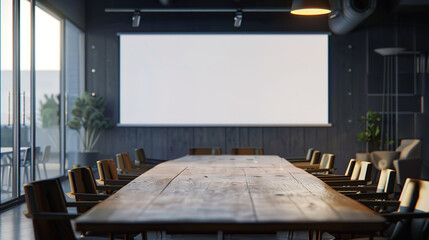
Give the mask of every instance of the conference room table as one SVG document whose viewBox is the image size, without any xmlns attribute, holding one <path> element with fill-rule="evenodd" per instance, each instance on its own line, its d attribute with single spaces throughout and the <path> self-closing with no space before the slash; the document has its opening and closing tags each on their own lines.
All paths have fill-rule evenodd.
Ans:
<svg viewBox="0 0 429 240">
<path fill-rule="evenodd" d="M 337 192 L 317 178 L 301 169 L 297 168 L 281 157 L 265 155 L 259 156 L 219 155 L 215 156 L 186 156 L 160 164 L 136 178 L 117 192 L 75 220 L 76 230 L 112 233 L 135 233 L 153 231 L 177 233 L 263 233 L 299 230 L 345 232 L 361 232 L 370 233 L 383 230 L 385 226 L 385 219 L 358 202 Z"/>
</svg>

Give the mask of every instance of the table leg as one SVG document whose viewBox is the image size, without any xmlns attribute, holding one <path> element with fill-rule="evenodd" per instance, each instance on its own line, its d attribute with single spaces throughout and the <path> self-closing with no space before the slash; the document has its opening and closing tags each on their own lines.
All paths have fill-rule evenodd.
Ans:
<svg viewBox="0 0 429 240">
<path fill-rule="evenodd" d="M 321 231 L 317 231 L 317 237 L 316 235 L 317 240 L 321 240 L 322 238 L 323 232 Z"/>
<path fill-rule="evenodd" d="M 224 236 L 223 231 L 218 231 L 217 238 L 217 240 L 223 240 L 224 238 Z"/>
<path fill-rule="evenodd" d="M 308 240 L 312 240 L 313 238 L 313 232 L 314 231 L 310 230 L 308 232 Z"/>
<path fill-rule="evenodd" d="M 147 240 L 148 239 L 147 234 L 147 232 L 141 232 L 141 234 L 142 240 Z"/>
</svg>

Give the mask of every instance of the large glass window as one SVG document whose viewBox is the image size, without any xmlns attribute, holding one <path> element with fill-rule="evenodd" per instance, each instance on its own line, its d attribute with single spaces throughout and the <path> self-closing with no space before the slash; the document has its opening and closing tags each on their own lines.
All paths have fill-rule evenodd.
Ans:
<svg viewBox="0 0 429 240">
<path fill-rule="evenodd" d="M 30 114 L 31 110 L 30 104 L 31 96 L 30 74 L 31 54 L 31 3 L 27 0 L 20 0 L 20 129 L 21 127 L 20 134 L 20 154 L 21 158 L 19 162 L 20 170 L 20 181 L 21 187 L 27 182 L 31 181 L 31 150 L 30 146 L 31 116 Z M 23 194 L 23 188 L 21 188 L 21 194 Z"/>
<path fill-rule="evenodd" d="M 36 107 L 35 111 L 36 117 L 36 145 L 41 148 L 39 153 L 36 160 L 36 175 L 37 179 L 50 178 L 58 176 L 63 174 L 61 168 L 60 117 L 60 102 L 61 62 L 61 20 L 55 17 L 40 7 L 36 7 L 35 14 L 35 67 L 36 71 L 35 80 L 35 101 Z"/>
<path fill-rule="evenodd" d="M 31 1 L 25 0 L 1 0 L 1 41 L 0 110 L 1 114 L 0 137 L 1 152 L 0 187 L 0 205 L 23 194 L 22 185 L 32 180 L 56 177 L 64 174 L 63 166 L 70 168 L 76 163 L 72 154 L 63 154 L 65 147 L 72 152 L 78 152 L 81 148 L 79 140 L 75 131 L 64 130 L 65 123 L 59 122 L 65 118 L 67 122 L 67 110 L 71 108 L 75 99 L 80 95 L 84 87 L 84 33 L 70 22 L 62 19 L 48 9 L 39 4 L 35 8 L 34 20 L 35 30 L 33 36 L 31 29 Z M 14 23 L 13 7 L 18 1 L 20 6 L 19 14 L 20 43 L 15 47 L 13 31 L 19 25 Z M 35 74 L 33 83 L 31 77 L 32 36 L 34 39 Z M 19 50 L 20 58 L 19 66 L 13 66 L 14 54 L 14 47 Z M 14 159 L 14 140 L 20 138 L 18 154 L 20 159 Z M 14 96 L 19 100 L 19 106 L 14 106 Z M 68 159 L 69 164 L 64 166 L 64 156 Z M 19 78 L 14 79 L 14 70 L 19 74 Z M 34 130 L 35 145 L 32 141 L 32 130 Z M 20 136 L 16 135 L 15 129 L 20 129 Z M 19 115 L 14 115 L 14 109 L 18 109 Z M 34 151 L 34 166 L 31 157 Z M 60 99 L 65 99 L 64 105 Z M 63 105 L 66 111 L 61 111 Z M 63 30 L 63 20 L 65 26 Z M 63 118 L 62 113 L 66 114 Z"/>
<path fill-rule="evenodd" d="M 65 104 L 66 114 L 66 121 L 71 120 L 72 116 L 69 113 L 74 106 L 74 102 L 84 90 L 84 48 L 85 38 L 83 32 L 69 21 L 66 20 L 65 25 L 65 66 L 66 70 L 65 73 L 65 96 L 66 100 Z M 82 151 L 82 145 L 79 139 L 77 132 L 67 127 L 66 130 L 66 148 L 67 156 L 66 154 L 67 163 L 66 167 L 70 169 L 77 164 L 77 152 Z"/>
<path fill-rule="evenodd" d="M 1 62 L 1 90 L 0 94 L 1 98 L 1 134 L 1 170 L 0 174 L 1 196 L 0 203 L 8 200 L 12 198 L 12 192 L 11 188 L 13 175 L 12 177 L 12 145 L 13 141 L 12 126 L 13 122 L 12 121 L 13 114 L 12 110 L 13 78 L 13 55 L 12 51 L 13 47 L 13 23 L 12 4 L 12 0 L 2 0 L 1 3 Z"/>
</svg>

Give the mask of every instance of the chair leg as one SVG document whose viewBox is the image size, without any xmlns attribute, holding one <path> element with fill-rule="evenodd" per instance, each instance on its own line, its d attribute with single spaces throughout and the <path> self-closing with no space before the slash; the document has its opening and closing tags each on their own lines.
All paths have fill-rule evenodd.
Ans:
<svg viewBox="0 0 429 240">
<path fill-rule="evenodd" d="M 47 173 L 46 166 L 45 162 L 43 162 L 43 166 L 45 175 L 45 178 L 47 178 Z"/>
<path fill-rule="evenodd" d="M 4 182 L 4 178 L 5 166 L 2 166 L 1 169 L 1 182 L 0 187 L 2 187 Z"/>
<path fill-rule="evenodd" d="M 25 180 L 27 176 L 26 177 L 27 172 L 24 166 L 24 175 L 22 176 L 22 180 L 24 184 L 25 182 Z"/>
<path fill-rule="evenodd" d="M 12 170 L 11 166 L 8 166 L 8 175 L 7 179 L 8 178 L 7 186 L 7 190 L 8 192 L 10 187 L 11 181 L 11 170 Z"/>
<path fill-rule="evenodd" d="M 24 183 L 26 183 L 30 182 L 29 178 L 29 174 L 28 169 L 29 166 L 25 166 L 24 169 L 25 169 L 24 172 L 25 170 L 25 175 L 27 182 Z"/>
<path fill-rule="evenodd" d="M 39 163 L 36 163 L 37 173 L 39 177 L 39 179 L 43 179 L 42 178 L 40 171 Z"/>
</svg>

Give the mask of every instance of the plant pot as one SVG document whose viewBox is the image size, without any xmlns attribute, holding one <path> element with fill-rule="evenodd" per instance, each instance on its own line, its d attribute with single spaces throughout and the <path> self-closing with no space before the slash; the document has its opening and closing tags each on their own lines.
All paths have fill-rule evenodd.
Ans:
<svg viewBox="0 0 429 240">
<path fill-rule="evenodd" d="M 366 153 L 356 153 L 356 160 L 363 161 L 371 161 L 370 153 L 364 152 Z"/>
<path fill-rule="evenodd" d="M 67 165 L 67 169 L 71 169 L 76 165 L 78 164 L 78 152 L 68 152 L 67 154 L 66 152 Z"/>
<path fill-rule="evenodd" d="M 93 168 L 96 167 L 96 163 L 98 159 L 98 152 L 96 151 L 92 151 L 90 152 L 79 152 L 78 154 L 77 163 L 80 167 L 84 166 L 88 166 Z"/>
</svg>

